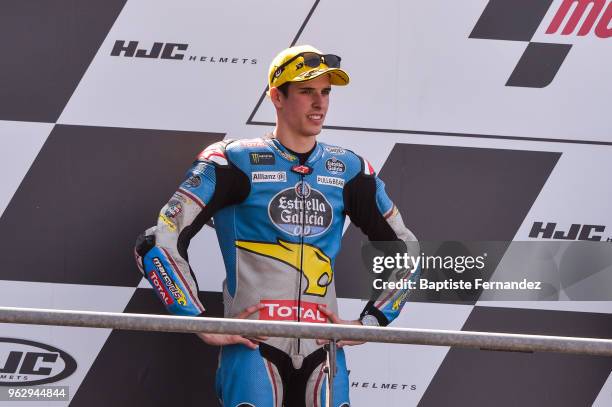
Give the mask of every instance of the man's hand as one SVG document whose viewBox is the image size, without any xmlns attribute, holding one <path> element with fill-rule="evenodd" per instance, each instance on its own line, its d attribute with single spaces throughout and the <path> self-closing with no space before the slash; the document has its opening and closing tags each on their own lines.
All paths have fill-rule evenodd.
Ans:
<svg viewBox="0 0 612 407">
<path fill-rule="evenodd" d="M 327 317 L 330 322 L 335 324 L 356 325 L 360 326 L 362 325 L 359 320 L 355 320 L 349 321 L 340 319 L 335 313 L 327 309 L 325 305 L 319 304 L 318 309 Z M 350 346 L 359 345 L 365 343 L 364 341 L 341 340 L 337 342 L 338 349 L 344 346 Z M 326 344 L 330 341 L 326 339 L 318 339 L 316 344 Z"/>
<path fill-rule="evenodd" d="M 236 344 L 242 344 L 251 349 L 257 349 L 260 341 L 264 341 L 268 339 L 268 337 L 255 337 L 249 338 L 239 335 L 204 333 L 197 333 L 196 335 L 206 343 L 210 345 L 217 346 Z M 262 304 L 257 304 L 247 308 L 233 318 L 240 319 L 245 319 L 249 316 L 262 309 L 265 306 Z"/>
</svg>

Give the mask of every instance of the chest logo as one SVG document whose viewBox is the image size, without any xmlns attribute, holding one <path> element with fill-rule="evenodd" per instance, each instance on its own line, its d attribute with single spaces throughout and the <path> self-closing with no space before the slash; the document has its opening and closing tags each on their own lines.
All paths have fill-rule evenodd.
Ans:
<svg viewBox="0 0 612 407">
<path fill-rule="evenodd" d="M 342 148 L 338 147 L 326 146 L 325 149 L 327 152 L 340 155 L 345 154 L 345 150 Z"/>
<path fill-rule="evenodd" d="M 270 219 L 275 226 L 282 231 L 294 236 L 302 236 L 309 237 L 319 235 L 328 230 L 333 220 L 333 211 L 331 205 L 322 193 L 312 187 L 306 182 L 299 182 L 292 188 L 288 188 L 281 191 L 271 199 L 268 205 L 268 214 Z"/>
<path fill-rule="evenodd" d="M 275 163 L 275 157 L 273 153 L 265 152 L 254 152 L 249 154 L 250 162 L 251 164 L 256 165 L 274 165 Z"/>
<path fill-rule="evenodd" d="M 253 183 L 270 182 L 287 182 L 287 176 L 285 171 L 255 171 L 257 172 L 252 172 L 251 176 L 251 180 Z"/>
<path fill-rule="evenodd" d="M 318 175 L 317 178 L 317 183 L 323 185 L 327 185 L 336 187 L 341 188 L 343 188 L 345 183 L 344 179 L 336 177 L 324 176 Z"/>
<path fill-rule="evenodd" d="M 329 159 L 325 163 L 327 171 L 331 173 L 332 174 L 339 174 L 344 173 L 346 168 L 344 162 L 340 160 L 335 157 L 333 157 Z"/>
</svg>

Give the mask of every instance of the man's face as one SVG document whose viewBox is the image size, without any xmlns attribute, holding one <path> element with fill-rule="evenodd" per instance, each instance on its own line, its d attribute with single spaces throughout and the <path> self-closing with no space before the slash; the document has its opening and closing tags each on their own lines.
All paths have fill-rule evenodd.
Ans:
<svg viewBox="0 0 612 407">
<path fill-rule="evenodd" d="M 290 83 L 287 97 L 279 92 L 280 103 L 277 104 L 278 120 L 282 120 L 292 134 L 308 137 L 318 135 L 321 131 L 328 108 L 329 102 L 329 94 L 331 90 L 331 85 L 329 75 L 325 74 L 311 80 L 303 82 L 296 82 Z"/>
</svg>

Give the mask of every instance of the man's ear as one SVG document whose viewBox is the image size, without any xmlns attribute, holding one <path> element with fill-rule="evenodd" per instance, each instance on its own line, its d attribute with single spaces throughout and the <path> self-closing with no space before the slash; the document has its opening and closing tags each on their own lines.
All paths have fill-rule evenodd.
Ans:
<svg viewBox="0 0 612 407">
<path fill-rule="evenodd" d="M 274 106 L 278 109 L 282 108 L 282 100 L 283 96 L 277 87 L 272 87 L 269 91 L 270 97 Z"/>
</svg>

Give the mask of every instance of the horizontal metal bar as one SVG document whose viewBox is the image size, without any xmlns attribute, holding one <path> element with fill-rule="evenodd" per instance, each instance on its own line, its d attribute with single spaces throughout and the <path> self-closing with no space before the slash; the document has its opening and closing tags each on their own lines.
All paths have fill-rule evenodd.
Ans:
<svg viewBox="0 0 612 407">
<path fill-rule="evenodd" d="M 348 340 L 373 342 L 462 347 L 490 350 L 529 352 L 552 352 L 607 356 L 612 356 L 612 340 L 608 339 L 531 335 L 500 333 L 402 328 L 361 326 L 328 324 L 247 320 L 224 318 L 186 317 L 178 316 L 101 312 L 0 307 L 0 322 L 8 323 L 67 326 L 132 330 L 196 333 L 201 332 L 255 336 Z"/>
</svg>

